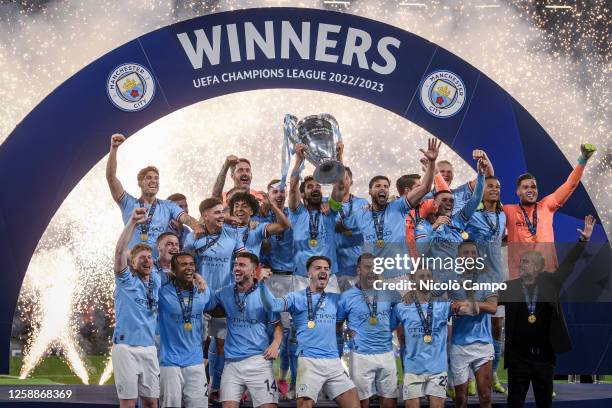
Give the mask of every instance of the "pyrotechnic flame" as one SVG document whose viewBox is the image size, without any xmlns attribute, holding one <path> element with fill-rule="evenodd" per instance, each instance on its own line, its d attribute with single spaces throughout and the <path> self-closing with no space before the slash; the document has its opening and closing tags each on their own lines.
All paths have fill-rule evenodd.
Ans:
<svg viewBox="0 0 612 408">
<path fill-rule="evenodd" d="M 104 385 L 110 378 L 113 372 L 113 368 L 111 356 L 109 356 L 106 365 L 102 374 L 99 381 L 99 385 Z"/>
<path fill-rule="evenodd" d="M 38 364 L 45 355 L 50 346 L 62 353 L 69 366 L 85 385 L 89 383 L 88 374 L 80 356 L 80 347 L 74 342 L 77 327 L 72 319 L 75 302 L 75 286 L 78 282 L 79 271 L 69 251 L 63 248 L 59 248 L 49 252 L 45 251 L 37 253 L 33 258 L 28 271 L 28 286 L 34 295 L 32 299 L 38 299 L 37 309 L 40 316 L 40 326 L 35 329 L 30 339 L 21 370 L 20 378 L 24 379 Z"/>
</svg>

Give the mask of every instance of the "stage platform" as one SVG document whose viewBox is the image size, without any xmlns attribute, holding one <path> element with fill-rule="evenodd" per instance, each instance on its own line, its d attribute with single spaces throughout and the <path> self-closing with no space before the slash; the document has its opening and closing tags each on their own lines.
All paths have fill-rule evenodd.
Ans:
<svg viewBox="0 0 612 408">
<path fill-rule="evenodd" d="M 114 385 L 94 386 L 79 385 L 59 386 L 18 386 L 2 385 L 0 389 L 0 407 L 10 407 L 31 408 L 45 406 L 74 408 L 89 407 L 102 408 L 119 406 Z M 555 389 L 557 396 L 552 404 L 556 407 L 579 408 L 589 408 L 612 407 L 612 384 L 556 384 Z M 41 400 L 37 401 L 18 399 L 9 399 L 9 390 L 41 390 L 45 389 L 72 390 L 73 394 L 69 400 Z M 506 407 L 506 395 L 493 393 L 493 407 Z M 323 400 L 315 405 L 319 407 L 332 407 L 336 406 L 335 402 Z M 278 405 L 282 408 L 292 408 L 296 405 L 294 401 L 283 401 Z M 530 390 L 527 399 L 526 407 L 535 407 L 533 395 Z M 478 407 L 477 397 L 470 397 L 469 407 Z M 379 407 L 374 399 L 369 406 L 373 408 Z M 445 406 L 451 407 L 455 404 L 448 399 Z M 400 401 L 398 407 L 403 406 Z M 250 407 L 249 403 L 244 407 Z M 423 406 L 428 406 L 424 402 Z"/>
</svg>

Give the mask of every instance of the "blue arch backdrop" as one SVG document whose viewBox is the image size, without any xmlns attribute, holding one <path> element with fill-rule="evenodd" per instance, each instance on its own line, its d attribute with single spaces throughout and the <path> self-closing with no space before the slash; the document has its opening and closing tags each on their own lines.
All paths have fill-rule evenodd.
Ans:
<svg viewBox="0 0 612 408">
<path fill-rule="evenodd" d="M 502 199 L 506 202 L 515 202 L 513 183 L 517 175 L 528 170 L 537 176 L 542 196 L 551 192 L 564 181 L 572 167 L 552 140 L 531 115 L 505 91 L 476 68 L 439 46 L 393 26 L 348 14 L 303 8 L 266 8 L 243 10 L 207 15 L 159 29 L 127 43 L 96 60 L 69 79 L 43 100 L 16 128 L 0 147 L 0 256 L 4 261 L 3 284 L 0 290 L 0 371 L 8 372 L 8 349 L 14 310 L 25 272 L 38 242 L 55 212 L 75 185 L 108 151 L 108 136 L 116 132 L 131 135 L 152 122 L 172 112 L 194 103 L 229 93 L 268 88 L 300 88 L 336 93 L 372 103 L 404 117 L 439 138 L 469 163 L 473 148 L 484 148 L 491 157 L 503 186 Z M 608 343 L 612 335 L 612 322 L 603 304 L 572 305 L 568 318 L 578 353 L 570 353 L 561 360 L 560 367 L 576 373 L 612 372 Z M 574 241 L 576 228 L 585 214 L 597 214 L 582 184 L 555 217 L 557 241 Z M 582 331 L 581 317 L 589 313 L 588 324 L 597 324 L 598 330 Z M 598 225 L 594 240 L 607 241 L 603 229 Z"/>
</svg>

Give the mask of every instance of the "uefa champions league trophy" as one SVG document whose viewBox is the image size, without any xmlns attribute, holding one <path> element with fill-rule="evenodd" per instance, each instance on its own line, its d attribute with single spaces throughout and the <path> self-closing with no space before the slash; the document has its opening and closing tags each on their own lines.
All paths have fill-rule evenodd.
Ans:
<svg viewBox="0 0 612 408">
<path fill-rule="evenodd" d="M 312 115 L 304 118 L 298 121 L 297 117 L 286 113 L 284 127 L 285 137 L 289 142 L 293 146 L 300 143 L 306 145 L 305 158 L 316 167 L 313 175 L 316 181 L 322 184 L 333 184 L 340 180 L 344 175 L 344 165 L 338 161 L 336 150 L 337 143 L 342 140 L 337 121 L 332 115 L 326 114 Z"/>
</svg>

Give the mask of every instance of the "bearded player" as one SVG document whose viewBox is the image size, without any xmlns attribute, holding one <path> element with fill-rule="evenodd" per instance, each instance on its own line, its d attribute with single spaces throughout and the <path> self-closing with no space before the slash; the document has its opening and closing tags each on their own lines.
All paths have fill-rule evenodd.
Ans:
<svg viewBox="0 0 612 408">
<path fill-rule="evenodd" d="M 527 172 L 518 177 L 516 193 L 520 200 L 519 204 L 504 205 L 503 209 L 507 218 L 508 238 L 509 247 L 508 254 L 509 275 L 511 279 L 518 276 L 518 267 L 521 255 L 527 251 L 539 251 L 545 259 L 545 270 L 553 271 L 557 269 L 558 263 L 556 254 L 553 224 L 554 215 L 558 209 L 562 207 L 577 187 L 584 172 L 585 167 L 589 159 L 596 152 L 596 147 L 591 144 L 583 144 L 577 165 L 570 174 L 567 180 L 553 193 L 538 201 L 538 187 L 535 177 Z"/>
<path fill-rule="evenodd" d="M 352 215 L 344 217 L 343 224 L 350 229 L 356 228 L 363 234 L 364 244 L 364 249 L 378 256 L 394 258 L 396 254 L 407 254 L 405 230 L 405 220 L 412 206 L 417 205 L 425 194 L 430 190 L 434 175 L 435 165 L 440 145 L 435 139 L 429 139 L 427 150 L 419 149 L 428 161 L 427 171 L 424 178 L 422 186 L 395 200 L 389 202 L 389 194 L 390 182 L 388 177 L 380 175 L 371 179 L 369 185 L 369 192 L 371 199 L 371 205 L 365 208 L 358 208 L 354 210 Z M 330 200 L 330 208 L 339 208 L 340 204 L 333 196 Z M 398 277 L 396 270 L 387 270 L 389 277 Z M 344 195 L 344 183 L 339 183 L 338 191 Z M 402 276 L 408 271 L 404 270 L 398 273 Z"/>
<path fill-rule="evenodd" d="M 289 228 L 280 234 L 269 237 L 262 246 L 261 257 L 264 267 L 268 266 L 273 274 L 265 281 L 274 296 L 281 297 L 286 295 L 293 290 L 293 273 L 294 269 L 293 256 L 293 229 Z M 284 311 L 281 315 L 281 321 L 284 329 L 283 342 L 281 347 L 280 356 L 279 378 L 277 384 L 280 397 L 288 399 L 295 395 L 295 386 L 297 371 L 297 364 L 295 331 L 292 327 L 289 314 Z M 258 221 L 272 223 L 277 222 L 276 210 L 282 211 L 285 216 L 289 217 L 289 209 L 285 206 L 286 190 L 280 186 L 281 180 L 273 179 L 267 184 L 267 201 L 265 197 L 260 210 L 260 214 L 254 218 Z M 289 369 L 291 372 L 291 380 L 289 385 L 286 380 Z"/>
<path fill-rule="evenodd" d="M 239 158 L 234 155 L 228 155 L 218 175 L 213 187 L 212 196 L 218 198 L 222 199 L 224 204 L 228 203 L 229 198 L 223 191 L 224 186 L 228 170 L 230 171 L 230 175 L 233 182 L 233 188 L 240 188 L 256 197 L 259 201 L 262 198 L 260 192 L 252 189 L 251 188 L 252 177 L 251 164 L 249 160 L 245 158 Z"/>
<path fill-rule="evenodd" d="M 114 296 L 116 323 L 113 335 L 112 360 L 118 397 L 122 408 L 135 408 L 139 396 L 143 407 L 152 408 L 156 407 L 159 396 L 159 366 L 155 344 L 155 331 L 158 313 L 158 293 L 161 282 L 158 274 L 151 274 L 153 265 L 152 250 L 147 244 L 137 244 L 128 251 L 128 244 L 137 226 L 146 222 L 146 210 L 142 208 L 135 208 L 120 236 L 116 246 L 114 259 L 115 287 Z"/>
<path fill-rule="evenodd" d="M 306 146 L 298 143 L 295 147 L 295 155 L 296 159 L 290 180 L 289 199 L 289 217 L 293 230 L 294 265 L 295 269 L 293 279 L 295 289 L 304 288 L 310 285 L 306 264 L 308 259 L 313 256 L 323 256 L 330 259 L 331 274 L 328 291 L 339 292 L 337 279 L 336 250 L 335 233 L 337 209 L 326 212 L 322 209 L 323 200 L 322 187 L 313 177 L 308 176 L 300 183 L 299 173 L 305 159 Z M 339 201 L 342 196 L 335 185 L 332 194 Z M 338 149 L 342 149 L 341 142 Z"/>
<path fill-rule="evenodd" d="M 259 283 L 255 277 L 259 261 L 257 256 L 248 252 L 240 252 L 236 257 L 233 270 L 236 282 L 214 293 L 214 304 L 220 308 L 227 319 L 227 335 L 224 348 L 225 356 L 225 365 L 221 382 L 221 400 L 224 408 L 238 408 L 244 392 L 249 391 L 254 407 L 272 408 L 276 406 L 278 399 L 278 391 L 271 362 L 278 356 L 283 334 L 279 313 L 264 310 L 262 303 L 260 293 L 265 286 Z M 274 332 L 270 341 L 269 332 Z"/>
</svg>

